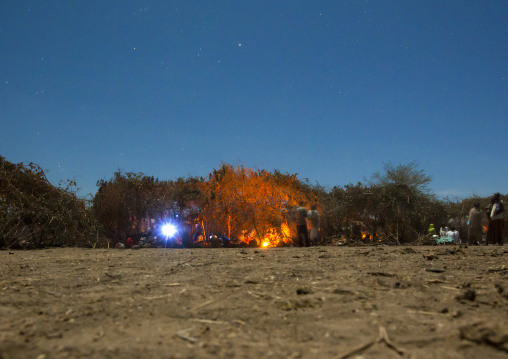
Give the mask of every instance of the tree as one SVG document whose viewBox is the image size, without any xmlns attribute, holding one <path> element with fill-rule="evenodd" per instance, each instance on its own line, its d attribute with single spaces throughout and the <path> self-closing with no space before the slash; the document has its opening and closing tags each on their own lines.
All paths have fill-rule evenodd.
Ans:
<svg viewBox="0 0 508 359">
<path fill-rule="evenodd" d="M 311 197 L 311 189 L 302 184 L 295 175 L 283 174 L 277 171 L 271 173 L 264 170 L 255 170 L 241 166 L 236 168 L 229 164 L 222 164 L 219 168 L 209 175 L 209 180 L 203 183 L 203 192 L 206 198 L 204 213 L 211 232 L 220 235 L 248 240 L 245 235 L 247 233 L 255 236 L 258 243 L 268 239 L 273 246 L 282 238 L 286 241 L 290 240 L 290 234 L 280 226 L 287 220 L 286 210 L 295 205 L 300 201 L 308 202 Z"/>
<path fill-rule="evenodd" d="M 369 185 L 372 192 L 370 207 L 370 213 L 376 220 L 376 225 L 384 229 L 385 234 L 398 242 L 414 240 L 419 234 L 423 233 L 437 210 L 444 213 L 444 208 L 440 206 L 436 198 L 429 190 L 428 186 L 432 179 L 423 170 L 419 170 L 417 163 L 412 162 L 394 167 L 391 163 L 385 164 L 383 173 L 374 173 L 369 181 Z"/>
<path fill-rule="evenodd" d="M 99 188 L 93 202 L 93 209 L 98 219 L 105 227 L 107 236 L 112 240 L 113 244 L 124 239 L 123 237 L 132 237 L 136 238 L 151 231 L 154 223 L 158 224 L 166 220 L 171 220 L 182 224 L 192 217 L 196 217 L 199 210 L 201 199 L 200 183 L 202 179 L 192 177 L 187 179 L 180 178 L 176 181 L 160 181 L 156 178 L 139 173 L 128 172 L 123 174 L 119 169 L 110 180 L 100 180 L 96 183 Z"/>
</svg>

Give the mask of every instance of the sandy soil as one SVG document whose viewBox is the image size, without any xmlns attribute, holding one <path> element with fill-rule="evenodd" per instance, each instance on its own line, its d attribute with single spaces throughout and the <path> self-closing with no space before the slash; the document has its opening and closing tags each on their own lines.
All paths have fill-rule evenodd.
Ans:
<svg viewBox="0 0 508 359">
<path fill-rule="evenodd" d="M 462 248 L 454 246 L 398 247 L 377 246 L 373 247 L 344 247 L 212 249 L 151 249 L 131 250 L 51 249 L 32 251 L 0 251 L 0 358 L 342 358 L 508 358 L 508 276 L 506 247 L 476 247 Z"/>
</svg>

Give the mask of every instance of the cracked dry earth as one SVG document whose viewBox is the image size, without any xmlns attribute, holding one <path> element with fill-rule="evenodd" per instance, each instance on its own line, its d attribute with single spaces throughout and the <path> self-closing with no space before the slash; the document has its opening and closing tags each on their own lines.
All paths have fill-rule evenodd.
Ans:
<svg viewBox="0 0 508 359">
<path fill-rule="evenodd" d="M 0 251 L 0 358 L 301 358 L 508 358 L 508 251 L 505 247 L 411 246 L 356 247 L 175 249 L 120 250 L 60 248 L 30 251 Z"/>
</svg>

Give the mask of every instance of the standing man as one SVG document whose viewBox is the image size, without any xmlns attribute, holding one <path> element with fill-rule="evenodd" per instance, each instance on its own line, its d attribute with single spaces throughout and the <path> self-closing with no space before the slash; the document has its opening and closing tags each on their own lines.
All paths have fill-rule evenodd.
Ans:
<svg viewBox="0 0 508 359">
<path fill-rule="evenodd" d="M 474 207 L 470 210 L 469 214 L 468 235 L 468 245 L 475 245 L 481 243 L 482 237 L 482 220 L 483 216 L 480 210 L 480 206 L 479 202 L 475 202 Z"/>
<path fill-rule="evenodd" d="M 310 226 L 310 238 L 311 242 L 313 245 L 317 245 L 319 241 L 319 229 L 320 221 L 319 214 L 316 208 L 316 205 L 312 205 L 310 210 L 307 214 L 309 220 Z"/>
<path fill-rule="evenodd" d="M 503 241 L 502 234 L 503 226 L 504 206 L 503 202 L 500 198 L 500 193 L 494 193 L 493 198 L 492 204 L 493 202 L 492 209 L 490 215 L 491 220 L 491 224 L 493 228 L 493 241 L 500 245 L 503 245 Z"/>
<path fill-rule="evenodd" d="M 493 229 L 491 215 L 490 217 L 494 204 L 494 198 L 492 195 L 490 199 L 490 204 L 484 208 L 486 217 L 488 222 L 488 224 L 486 236 L 486 245 L 492 244 L 496 243 L 495 242 L 493 235 Z"/>
<path fill-rule="evenodd" d="M 296 216 L 297 234 L 298 242 L 300 247 L 306 246 L 308 247 L 310 246 L 306 220 L 307 218 L 307 209 L 303 205 L 303 201 L 300 201 L 299 206 L 296 211 Z"/>
</svg>

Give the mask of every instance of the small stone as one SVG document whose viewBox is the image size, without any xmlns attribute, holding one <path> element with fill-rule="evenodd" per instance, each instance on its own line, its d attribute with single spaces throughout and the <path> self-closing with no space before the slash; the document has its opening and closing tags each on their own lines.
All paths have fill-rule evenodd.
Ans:
<svg viewBox="0 0 508 359">
<path fill-rule="evenodd" d="M 461 300 L 465 300 L 474 301 L 476 297 L 476 293 L 474 289 L 468 289 L 462 294 L 456 297 L 456 299 Z"/>
<path fill-rule="evenodd" d="M 298 295 L 304 295 L 312 293 L 312 292 L 311 288 L 307 287 L 300 287 L 302 288 L 297 288 L 296 293 Z"/>
<path fill-rule="evenodd" d="M 495 286 L 497 290 L 498 293 L 501 294 L 504 292 L 504 288 L 500 284 L 496 283 Z"/>
</svg>

